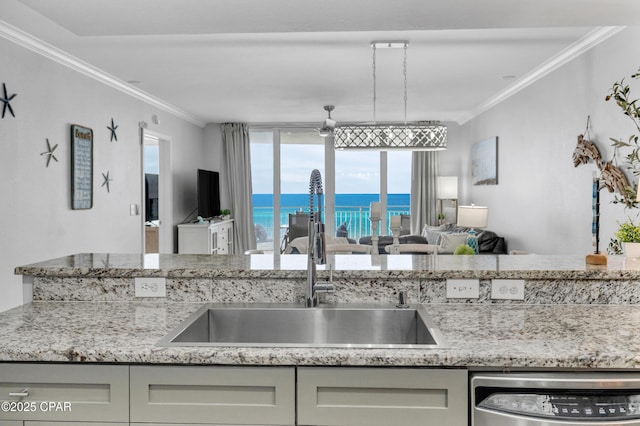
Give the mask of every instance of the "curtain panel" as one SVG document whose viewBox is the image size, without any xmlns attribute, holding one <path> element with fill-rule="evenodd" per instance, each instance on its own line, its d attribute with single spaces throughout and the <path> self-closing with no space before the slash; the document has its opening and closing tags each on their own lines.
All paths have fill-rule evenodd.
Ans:
<svg viewBox="0 0 640 426">
<path fill-rule="evenodd" d="M 222 139 L 228 177 L 228 188 L 231 199 L 231 209 L 235 222 L 234 228 L 235 252 L 241 254 L 247 250 L 256 248 L 256 242 L 253 219 L 251 169 L 249 127 L 243 123 L 222 123 Z"/>
<path fill-rule="evenodd" d="M 437 204 L 436 183 L 438 172 L 438 153 L 433 151 L 414 151 L 412 154 L 412 169 L 411 192 L 410 208 L 411 214 L 411 234 L 421 234 L 424 224 L 437 225 Z"/>
</svg>

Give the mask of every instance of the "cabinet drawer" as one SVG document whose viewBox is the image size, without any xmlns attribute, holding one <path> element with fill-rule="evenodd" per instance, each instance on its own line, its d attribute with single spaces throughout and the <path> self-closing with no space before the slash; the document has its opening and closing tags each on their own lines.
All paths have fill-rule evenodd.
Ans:
<svg viewBox="0 0 640 426">
<path fill-rule="evenodd" d="M 295 421 L 295 372 L 294 368 L 249 367 L 131 366 L 131 422 L 184 423 L 194 423 L 236 425 L 293 425 Z"/>
<path fill-rule="evenodd" d="M 298 425 L 376 425 L 385 426 L 397 424 L 408 425 L 440 425 L 461 426 L 467 424 L 467 370 L 445 370 L 386 368 L 309 368 L 298 368 Z"/>
<path fill-rule="evenodd" d="M 0 401 L 7 401 L 21 411 L 0 411 L 0 420 L 34 420 L 70 422 L 75 421 L 110 422 L 129 422 L 129 366 L 97 365 L 24 364 L 0 364 Z"/>
</svg>

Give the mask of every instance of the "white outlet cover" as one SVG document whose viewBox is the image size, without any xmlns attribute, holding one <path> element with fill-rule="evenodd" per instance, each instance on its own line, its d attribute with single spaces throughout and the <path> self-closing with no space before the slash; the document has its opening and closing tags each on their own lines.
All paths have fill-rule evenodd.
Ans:
<svg viewBox="0 0 640 426">
<path fill-rule="evenodd" d="M 162 277 L 157 278 L 155 277 L 138 277 L 134 278 L 135 292 L 135 297 L 166 297 L 166 278 Z"/>
<path fill-rule="evenodd" d="M 446 297 L 450 298 L 479 299 L 479 279 L 447 279 L 446 288 Z"/>
<path fill-rule="evenodd" d="M 514 300 L 524 300 L 524 294 L 525 280 L 511 279 L 493 279 L 491 286 L 491 299 Z"/>
</svg>

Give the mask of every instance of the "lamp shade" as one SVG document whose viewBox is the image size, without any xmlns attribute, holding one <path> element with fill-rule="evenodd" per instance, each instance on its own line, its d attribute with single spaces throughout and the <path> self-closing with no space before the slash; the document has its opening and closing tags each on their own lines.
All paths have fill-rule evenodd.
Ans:
<svg viewBox="0 0 640 426">
<path fill-rule="evenodd" d="M 471 205 L 472 206 L 458 206 L 458 225 L 463 227 L 474 228 L 483 228 L 487 227 L 488 221 L 488 209 L 487 207 Z"/>
<path fill-rule="evenodd" d="M 436 180 L 437 190 L 437 199 L 458 199 L 458 176 L 438 176 Z"/>
<path fill-rule="evenodd" d="M 379 202 L 371 202 L 370 205 L 370 219 L 373 220 L 380 220 L 381 218 L 381 206 Z"/>
</svg>

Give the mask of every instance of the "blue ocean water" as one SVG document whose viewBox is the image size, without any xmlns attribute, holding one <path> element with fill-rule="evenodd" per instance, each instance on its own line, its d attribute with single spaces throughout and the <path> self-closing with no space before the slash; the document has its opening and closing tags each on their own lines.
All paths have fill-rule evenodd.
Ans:
<svg viewBox="0 0 640 426">
<path fill-rule="evenodd" d="M 335 205 L 338 207 L 364 207 L 368 208 L 371 202 L 379 201 L 379 194 L 336 194 L 335 199 Z M 306 209 L 309 203 L 309 194 L 281 194 L 280 199 L 281 207 L 302 207 Z M 409 206 L 410 200 L 410 194 L 387 194 L 387 202 L 388 206 Z M 253 194 L 253 204 L 254 208 L 269 207 L 273 206 L 273 194 Z"/>
<path fill-rule="evenodd" d="M 280 230 L 274 230 L 273 223 L 273 194 L 253 194 L 253 212 L 254 224 L 259 226 L 265 233 L 265 239 L 272 241 L 281 239 L 288 223 L 289 215 L 301 210 L 307 212 L 309 203 L 309 194 L 281 194 L 280 199 L 281 206 L 279 216 Z M 349 237 L 356 238 L 371 234 L 369 215 L 370 202 L 379 201 L 379 194 L 336 194 L 334 216 L 333 220 L 336 227 L 340 224 L 347 224 L 349 232 Z M 409 214 L 410 206 L 410 194 L 387 194 L 387 216 L 399 214 Z M 388 226 L 390 220 L 386 220 Z"/>
</svg>

